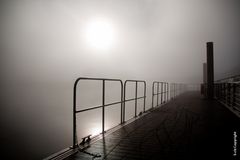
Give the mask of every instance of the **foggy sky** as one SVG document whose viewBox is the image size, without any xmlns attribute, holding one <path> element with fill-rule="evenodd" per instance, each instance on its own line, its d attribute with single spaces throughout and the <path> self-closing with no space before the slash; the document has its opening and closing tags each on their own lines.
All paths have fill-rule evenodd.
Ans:
<svg viewBox="0 0 240 160">
<path fill-rule="evenodd" d="M 10 1 L 1 1 L 0 18 L 0 45 L 1 53 L 0 57 L 1 85 L 1 128 L 5 146 L 10 142 L 16 144 L 7 148 L 20 148 L 25 152 L 31 152 L 30 158 L 42 158 L 52 153 L 71 145 L 72 133 L 72 89 L 74 80 L 79 76 L 88 77 L 98 77 L 128 79 L 142 79 L 148 82 L 148 93 L 150 93 L 151 84 L 153 80 L 161 81 L 191 83 L 202 83 L 202 65 L 206 60 L 206 42 L 214 41 L 215 78 L 218 79 L 240 73 L 240 31 L 240 2 L 236 0 L 133 0 L 42 0 L 35 1 L 29 0 L 12 0 Z M 83 36 L 84 29 L 88 21 L 100 17 L 105 18 L 114 25 L 117 36 L 115 46 L 108 51 L 99 51 L 86 46 Z"/>
</svg>

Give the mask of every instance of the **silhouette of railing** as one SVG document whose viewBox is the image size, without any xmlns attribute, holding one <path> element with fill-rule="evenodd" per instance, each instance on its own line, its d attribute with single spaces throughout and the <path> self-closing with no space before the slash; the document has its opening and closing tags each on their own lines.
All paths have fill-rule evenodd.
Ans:
<svg viewBox="0 0 240 160">
<path fill-rule="evenodd" d="M 177 83 L 171 83 L 170 86 L 170 99 L 173 99 L 182 93 L 186 90 L 187 84 Z"/>
<path fill-rule="evenodd" d="M 112 105 L 121 104 L 120 119 L 120 124 L 126 123 L 125 122 L 126 102 L 133 101 L 135 101 L 134 117 L 137 117 L 138 101 L 139 99 L 143 99 L 143 108 L 139 115 L 140 115 L 145 112 L 146 112 L 146 81 L 140 80 L 127 80 L 123 83 L 124 82 L 120 79 L 115 79 L 97 78 L 93 78 L 81 77 L 77 79 L 76 80 L 74 84 L 73 95 L 73 148 L 79 147 L 78 146 L 77 130 L 77 126 L 76 117 L 78 113 L 80 113 L 84 112 L 101 108 L 102 110 L 102 134 L 106 131 L 105 128 L 105 107 L 112 106 Z M 80 81 L 101 81 L 102 83 L 102 105 L 95 106 L 85 109 L 83 109 L 77 110 L 77 87 L 79 82 L 80 84 Z M 160 105 L 166 103 L 169 99 L 169 83 L 165 82 L 160 82 L 154 81 L 152 87 L 153 91 L 152 92 L 152 108 Z M 118 101 L 110 103 L 105 104 L 106 100 L 105 93 L 106 88 L 105 86 L 106 82 L 113 82 L 111 81 L 119 82 L 120 86 L 119 89 L 121 93 L 120 96 L 120 101 Z M 171 98 L 174 98 L 181 93 L 181 86 L 184 84 L 178 84 L 174 83 L 170 85 L 170 86 L 173 97 Z M 127 84 L 130 83 L 135 83 L 135 94 L 134 98 L 130 98 L 128 100 L 126 96 L 127 94 Z M 143 90 L 143 96 L 138 96 L 138 88 L 139 88 L 138 84 L 141 83 L 144 85 Z M 90 140 L 90 135 L 87 136 L 83 138 L 83 143 L 86 141 Z M 154 97 L 157 96 L 157 104 L 158 105 L 154 106 Z M 154 87 L 156 87 L 157 85 L 157 91 L 155 94 L 154 90 Z M 159 101 L 159 94 L 160 96 L 160 104 Z M 160 85 L 161 89 L 159 87 Z"/>
<path fill-rule="evenodd" d="M 152 108 L 156 107 L 157 106 L 162 105 L 162 104 L 167 102 L 168 101 L 169 89 L 169 84 L 166 82 L 160 82 L 154 81 L 152 85 Z M 156 105 L 154 105 L 154 99 L 155 95 L 157 99 Z M 160 96 L 160 104 L 159 101 L 159 94 Z M 155 91 L 155 87 L 156 89 L 156 94 Z"/>
<path fill-rule="evenodd" d="M 135 113 L 134 117 L 137 117 L 137 103 L 139 99 L 143 99 L 143 113 L 146 112 L 146 81 L 140 80 L 127 80 L 123 83 L 124 82 L 120 79 L 113 79 L 99 78 L 95 78 L 79 77 L 81 78 L 77 78 L 74 84 L 73 91 L 73 144 L 72 146 L 52 155 L 46 158 L 48 160 L 52 159 L 65 158 L 73 154 L 74 154 L 85 147 L 87 147 L 83 144 L 86 142 L 90 142 L 91 138 L 90 139 L 91 134 L 83 138 L 83 142 L 79 143 L 78 144 L 77 133 L 77 127 L 76 117 L 78 113 L 80 113 L 97 109 L 102 108 L 102 134 L 106 132 L 105 127 L 105 107 L 112 106 L 112 105 L 121 104 L 121 108 L 120 115 L 121 115 L 120 124 L 126 123 L 125 122 L 125 106 L 126 102 L 131 101 L 135 101 Z M 77 91 L 78 83 L 81 81 L 102 81 L 102 105 L 92 107 L 85 109 L 77 110 Z M 152 85 L 152 99 L 154 102 L 154 96 L 158 96 L 161 95 L 161 103 L 158 102 L 156 106 L 162 106 L 159 104 L 163 104 L 172 99 L 184 91 L 184 84 L 178 84 L 174 83 L 170 84 L 166 82 L 162 82 L 154 81 Z M 110 82 L 112 81 L 119 82 L 120 84 L 120 101 L 109 103 L 106 104 L 105 90 L 106 90 L 105 86 L 106 82 Z M 128 99 L 126 98 L 127 90 L 127 84 L 129 83 L 135 83 L 135 97 L 133 98 Z M 138 83 L 143 83 L 144 85 L 143 96 L 138 97 Z M 157 84 L 158 88 L 157 89 L 157 93 L 154 92 L 154 88 Z M 169 98 L 169 94 L 174 96 L 171 98 Z M 161 87 L 160 91 L 159 89 L 159 83 Z M 152 105 L 152 108 L 157 107 Z M 81 145 L 83 146 L 78 146 Z"/>
<path fill-rule="evenodd" d="M 240 76 L 233 76 L 233 77 L 222 79 L 215 82 L 214 87 L 214 91 L 215 99 L 216 99 L 220 102 L 226 106 L 230 108 L 236 113 L 239 115 L 240 115 L 240 78 L 239 78 Z"/>
<path fill-rule="evenodd" d="M 135 103 L 135 112 L 134 117 L 137 117 L 137 109 L 138 103 L 137 103 L 139 99 L 144 99 L 143 106 L 143 112 L 145 112 L 146 96 L 146 82 L 141 80 L 126 80 L 124 83 L 124 94 L 123 109 L 123 116 L 122 114 L 123 118 L 121 119 L 123 119 L 122 123 L 125 122 L 125 113 L 126 107 L 125 109 L 126 103 L 126 102 L 131 101 L 133 101 L 134 99 Z M 127 88 L 127 83 L 135 83 L 135 98 L 126 99 L 126 94 L 127 90 L 126 86 Z M 140 97 L 138 97 L 138 83 L 143 83 L 144 85 L 144 96 Z"/>
<path fill-rule="evenodd" d="M 102 108 L 102 133 L 106 132 L 105 131 L 105 107 L 114 105 L 119 104 L 121 104 L 121 118 L 120 122 L 122 123 L 122 118 L 123 112 L 122 114 L 123 108 L 123 84 L 122 80 L 118 79 L 114 79 L 96 78 L 91 78 L 81 77 L 77 79 L 74 84 L 73 97 L 73 148 L 75 148 L 77 144 L 78 145 L 76 125 L 76 115 L 79 113 L 83 112 L 100 108 Z M 76 103 L 77 87 L 78 83 L 82 80 L 100 81 L 102 81 L 102 105 L 91 107 L 86 109 L 78 110 L 77 109 Z M 121 86 L 120 89 L 121 93 L 121 97 L 120 101 L 110 103 L 106 104 L 105 103 L 105 85 L 106 81 L 114 81 L 119 82 Z"/>
</svg>

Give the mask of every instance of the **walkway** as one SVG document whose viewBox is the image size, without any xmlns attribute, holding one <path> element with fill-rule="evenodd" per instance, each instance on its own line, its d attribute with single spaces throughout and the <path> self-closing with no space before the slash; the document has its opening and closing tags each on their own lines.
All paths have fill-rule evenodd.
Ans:
<svg viewBox="0 0 240 160">
<path fill-rule="evenodd" d="M 174 100 L 163 106 L 156 109 L 149 114 L 145 115 L 133 122 L 108 135 L 92 144 L 90 147 L 85 150 L 87 153 L 79 152 L 66 159 L 69 160 L 78 160 L 82 159 L 86 160 L 94 159 L 125 160 L 140 159 L 155 160 L 176 159 L 180 159 L 184 160 L 189 159 L 207 159 L 214 158 L 229 159 L 233 158 L 233 136 L 235 130 L 240 138 L 240 120 L 226 108 L 215 101 L 204 100 L 198 92 L 188 92 L 181 95 Z M 101 155 L 101 157 L 94 157 L 86 153 L 97 154 Z M 238 151 L 238 157 L 240 154 Z"/>
</svg>

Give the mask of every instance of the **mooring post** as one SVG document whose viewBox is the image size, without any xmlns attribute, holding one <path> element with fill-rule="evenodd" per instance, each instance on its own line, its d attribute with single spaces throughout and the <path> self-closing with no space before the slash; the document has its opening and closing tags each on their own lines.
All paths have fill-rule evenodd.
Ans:
<svg viewBox="0 0 240 160">
<path fill-rule="evenodd" d="M 207 98 L 209 99 L 213 99 L 214 95 L 214 65 L 213 50 L 213 42 L 207 42 Z"/>
</svg>

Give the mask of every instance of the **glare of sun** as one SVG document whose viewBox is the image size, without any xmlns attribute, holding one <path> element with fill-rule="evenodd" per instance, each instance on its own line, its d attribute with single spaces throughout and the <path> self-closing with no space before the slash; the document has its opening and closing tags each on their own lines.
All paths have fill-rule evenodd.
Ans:
<svg viewBox="0 0 240 160">
<path fill-rule="evenodd" d="M 93 136 L 97 135 L 101 133 L 101 128 L 100 127 L 95 125 L 95 126 L 92 127 L 90 133 L 91 131 L 92 136 Z"/>
<path fill-rule="evenodd" d="M 115 34 L 113 25 L 111 23 L 104 19 L 96 19 L 91 21 L 87 24 L 85 34 L 87 45 L 88 45 L 93 48 L 103 50 L 109 49 L 113 47 L 115 39 Z"/>
</svg>

